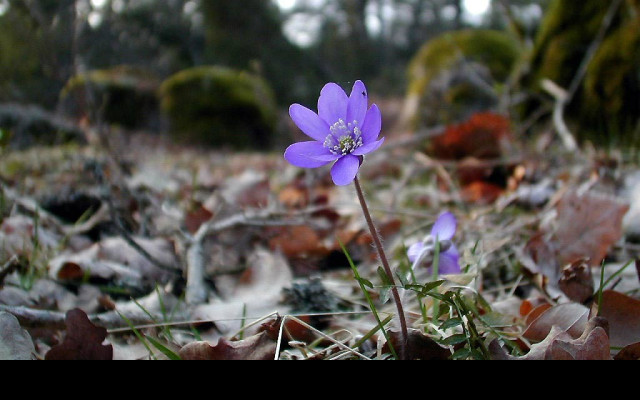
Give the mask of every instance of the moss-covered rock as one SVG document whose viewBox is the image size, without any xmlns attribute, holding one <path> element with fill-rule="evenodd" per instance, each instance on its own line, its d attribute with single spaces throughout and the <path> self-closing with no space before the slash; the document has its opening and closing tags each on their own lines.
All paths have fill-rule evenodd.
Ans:
<svg viewBox="0 0 640 400">
<path fill-rule="evenodd" d="M 444 123 L 460 122 L 477 112 L 490 110 L 497 103 L 496 86 L 506 81 L 521 55 L 521 50 L 518 41 L 506 32 L 470 29 L 446 33 L 426 43 L 410 63 L 409 70 L 408 108 L 404 119 L 414 127 Z"/>
<path fill-rule="evenodd" d="M 66 85 L 61 94 L 61 99 L 64 112 L 78 119 L 88 118 L 94 123 L 102 121 L 128 129 L 153 129 L 158 128 L 159 114 L 159 102 L 157 93 L 161 80 L 152 73 L 141 68 L 126 66 L 120 66 L 109 69 L 92 71 L 73 77 Z"/>
<path fill-rule="evenodd" d="M 162 108 L 170 120 L 171 130 L 175 137 L 184 141 L 219 147 L 230 146 L 234 148 L 263 149 L 271 144 L 277 117 L 277 109 L 273 92 L 265 80 L 247 72 L 214 66 L 206 66 L 183 71 L 168 79 L 161 87 Z"/>
<path fill-rule="evenodd" d="M 586 73 L 567 111 L 568 120 L 577 126 L 575 130 L 580 139 L 589 139 L 599 144 L 628 143 L 629 135 L 640 126 L 640 50 L 640 0 L 625 0 L 619 8 L 589 65 Z M 549 79 L 568 90 L 571 86 L 585 57 L 601 31 L 606 16 L 612 5 L 612 1 L 594 0 L 583 0 L 579 4 L 572 0 L 553 0 L 544 19 L 536 39 L 531 61 L 531 74 L 524 79 L 525 86 L 539 92 L 541 79 Z"/>
</svg>

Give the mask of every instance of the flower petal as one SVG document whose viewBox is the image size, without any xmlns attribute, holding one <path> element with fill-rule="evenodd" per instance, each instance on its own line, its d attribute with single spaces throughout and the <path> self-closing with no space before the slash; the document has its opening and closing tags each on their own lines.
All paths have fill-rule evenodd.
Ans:
<svg viewBox="0 0 640 400">
<path fill-rule="evenodd" d="M 446 275 L 461 274 L 461 269 L 459 262 L 460 256 L 455 246 L 452 246 L 448 251 L 443 253 L 440 255 L 439 270 L 440 274 Z"/>
<path fill-rule="evenodd" d="M 361 129 L 362 131 L 363 142 L 367 144 L 376 140 L 380 135 L 382 128 L 382 117 L 381 112 L 377 105 L 374 104 L 367 112 L 364 122 Z"/>
<path fill-rule="evenodd" d="M 310 141 L 308 142 L 302 142 L 291 145 L 285 152 L 285 159 L 290 163 L 295 166 L 303 168 L 318 168 L 326 165 L 333 161 L 332 159 L 327 159 L 328 155 L 334 156 L 323 146 L 322 142 Z"/>
<path fill-rule="evenodd" d="M 320 118 L 324 120 L 329 126 L 331 126 L 340 120 L 346 120 L 348 103 L 349 99 L 344 90 L 338 85 L 334 83 L 329 83 L 322 89 L 320 97 L 318 101 L 318 109 Z"/>
<path fill-rule="evenodd" d="M 352 154 L 358 156 L 363 156 L 373 152 L 380 148 L 385 141 L 385 138 L 382 139 L 378 141 L 367 144 L 366 144 L 355 150 Z"/>
<path fill-rule="evenodd" d="M 409 259 L 413 264 L 417 260 L 424 248 L 424 244 L 422 242 L 418 242 L 409 247 L 407 254 Z"/>
<path fill-rule="evenodd" d="M 358 80 L 354 85 L 354 86 L 349 99 L 347 111 L 347 122 L 351 124 L 354 120 L 358 122 L 358 127 L 362 128 L 367 113 L 368 103 L 368 92 L 363 82 Z"/>
<path fill-rule="evenodd" d="M 360 165 L 360 158 L 353 155 L 346 155 L 339 159 L 334 165 L 331 171 L 332 177 L 335 184 L 339 186 L 344 186 L 348 185 L 353 182 L 358 172 Z"/>
<path fill-rule="evenodd" d="M 437 237 L 439 241 L 447 240 L 451 240 L 455 234 L 457 227 L 457 221 L 454 215 L 449 212 L 445 212 L 440 215 L 434 225 L 432 229 L 431 234 L 434 238 Z"/>
<path fill-rule="evenodd" d="M 309 109 L 298 104 L 293 104 L 290 108 L 290 116 L 296 125 L 308 136 L 318 141 L 322 144 L 330 133 L 329 125 L 324 121 L 315 113 Z"/>
</svg>

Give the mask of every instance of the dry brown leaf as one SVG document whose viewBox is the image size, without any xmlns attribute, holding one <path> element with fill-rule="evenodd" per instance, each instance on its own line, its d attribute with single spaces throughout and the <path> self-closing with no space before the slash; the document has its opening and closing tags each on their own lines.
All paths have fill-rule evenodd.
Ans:
<svg viewBox="0 0 640 400">
<path fill-rule="evenodd" d="M 497 340 L 491 343 L 489 347 L 491 353 L 494 359 L 499 360 L 527 360 L 531 361 L 542 360 L 611 360 L 609 339 L 607 333 L 607 327 L 606 320 L 599 318 L 595 318 L 585 325 L 584 330 L 579 338 L 574 338 L 568 333 L 564 329 L 554 326 L 543 341 L 532 346 L 530 352 L 526 355 L 522 357 L 513 357 L 507 354 L 504 349 L 500 346 Z"/>
<path fill-rule="evenodd" d="M 464 186 L 461 191 L 462 198 L 465 202 L 474 203 L 485 205 L 494 203 L 504 192 L 504 188 L 489 182 L 479 181 L 475 181 Z"/>
<path fill-rule="evenodd" d="M 570 300 L 579 303 L 584 303 L 590 299 L 593 295 L 595 290 L 592 272 L 587 259 L 581 259 L 566 266 L 563 270 L 558 285 L 560 289 Z"/>
<path fill-rule="evenodd" d="M 281 251 L 285 256 L 290 257 L 321 256 L 327 255 L 330 251 L 323 243 L 319 235 L 309 226 L 297 226 L 287 227 L 280 229 L 280 234 L 272 238 L 269 243 L 272 250 L 277 251 Z"/>
<path fill-rule="evenodd" d="M 183 347 L 178 355 L 184 360 L 256 360 L 261 361 L 274 360 L 276 355 L 276 343 L 268 337 L 267 333 L 261 333 L 257 335 L 241 341 L 229 341 L 223 338 L 218 343 L 215 347 L 206 342 L 196 342 Z"/>
<path fill-rule="evenodd" d="M 449 160 L 461 160 L 468 157 L 473 157 L 481 159 L 491 159 L 501 157 L 503 144 L 511 139 L 511 132 L 510 121 L 504 117 L 493 113 L 480 113 L 473 116 L 465 123 L 458 125 L 450 126 L 444 134 L 431 140 L 430 153 L 435 155 L 439 158 Z"/>
<path fill-rule="evenodd" d="M 530 323 L 522 336 L 532 341 L 542 341 L 547 337 L 554 327 L 568 333 L 574 338 L 580 337 L 584 331 L 589 318 L 589 308 L 577 303 L 568 303 L 555 306 L 546 310 Z"/>
<path fill-rule="evenodd" d="M 548 306 L 544 311 L 552 306 L 543 298 L 537 297 L 532 297 L 522 302 L 520 308 L 520 316 L 529 318 L 529 317 L 534 311 L 542 306 Z M 534 319 L 538 317 L 536 316 Z M 533 321 L 529 321 L 529 323 Z"/>
<path fill-rule="evenodd" d="M 530 239 L 525 246 L 519 258 L 525 268 L 532 274 L 542 274 L 551 281 L 557 281 L 560 271 L 555 255 L 555 249 L 552 243 L 546 240 L 544 233 L 539 232 Z"/>
<path fill-rule="evenodd" d="M 65 322 L 67 327 L 66 337 L 62 343 L 50 349 L 45 356 L 45 360 L 113 360 L 113 347 L 110 345 L 102 345 L 107 336 L 107 330 L 103 328 L 95 326 L 89 319 L 86 313 L 78 309 L 68 311 Z"/>
<path fill-rule="evenodd" d="M 620 293 L 613 291 L 604 291 L 602 297 L 602 303 L 600 306 L 600 316 L 609 320 L 611 344 L 614 347 L 625 347 L 640 342 L 640 301 Z"/>
<path fill-rule="evenodd" d="M 283 317 L 278 316 L 277 318 L 261 325 L 259 332 L 264 332 L 273 340 L 277 342 L 280 338 L 281 327 L 285 336 L 282 340 L 289 341 L 295 341 L 307 343 L 311 343 L 318 338 L 317 334 L 307 327 L 301 324 L 297 321 L 293 319 L 286 319 L 284 328 L 282 325 Z M 312 324 L 313 322 L 311 317 L 305 316 L 301 316 L 297 318 L 307 324 Z"/>
<path fill-rule="evenodd" d="M 190 233 L 195 234 L 201 226 L 203 224 L 211 219 L 214 215 L 213 213 L 203 206 L 199 204 L 197 204 L 190 210 L 185 214 L 185 226 Z"/>
<path fill-rule="evenodd" d="M 552 305 L 547 303 L 544 303 L 537 306 L 531 310 L 526 314 L 525 313 L 526 319 L 525 323 L 526 321 L 527 326 L 531 325 L 536 319 L 540 317 L 543 313 L 547 311 L 553 307 Z"/>
<path fill-rule="evenodd" d="M 620 361 L 633 361 L 640 360 L 640 341 L 639 343 L 635 343 L 625 347 L 614 357 L 615 360 Z"/>
<path fill-rule="evenodd" d="M 630 206 L 608 196 L 592 193 L 587 193 L 581 196 L 573 191 L 565 195 L 557 206 L 557 229 L 554 235 L 559 259 L 561 265 L 569 264 L 579 259 L 588 258 L 592 266 L 600 265 L 612 246 L 623 237 L 622 221 Z"/>
<path fill-rule="evenodd" d="M 443 347 L 427 336 L 418 330 L 413 329 L 409 330 L 408 343 L 408 359 L 413 360 L 421 360 L 440 361 L 449 360 L 452 354 L 448 347 Z M 401 339 L 402 335 L 398 332 L 390 331 L 390 340 L 397 352 L 400 347 Z M 390 352 L 387 343 L 383 348 L 383 352 Z"/>
</svg>

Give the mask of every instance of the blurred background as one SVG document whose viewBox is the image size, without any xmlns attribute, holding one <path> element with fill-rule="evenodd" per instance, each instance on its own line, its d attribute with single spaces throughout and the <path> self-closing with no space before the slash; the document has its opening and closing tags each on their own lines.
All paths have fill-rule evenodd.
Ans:
<svg viewBox="0 0 640 400">
<path fill-rule="evenodd" d="M 549 121 L 559 93 L 543 89 L 542 81 L 549 80 L 567 97 L 567 119 L 582 140 L 630 145 L 638 141 L 640 107 L 639 0 L 309 0 L 0 0 L 0 142 L 13 148 L 71 140 L 87 127 L 101 124 L 129 131 L 161 132 L 179 141 L 243 149 L 260 148 L 288 142 L 283 114 L 294 101 L 314 108 L 320 88 L 328 81 L 337 82 L 348 90 L 355 79 L 365 80 L 377 102 L 386 104 L 387 128 L 410 132 L 426 127 L 465 121 L 475 113 L 490 111 L 507 115 L 523 134 Z"/>
</svg>

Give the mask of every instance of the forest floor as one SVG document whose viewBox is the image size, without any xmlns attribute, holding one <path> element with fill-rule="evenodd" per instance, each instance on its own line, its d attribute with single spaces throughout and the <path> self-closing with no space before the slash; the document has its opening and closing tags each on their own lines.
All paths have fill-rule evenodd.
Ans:
<svg viewBox="0 0 640 400">
<path fill-rule="evenodd" d="M 141 134 L 113 139 L 107 152 L 104 146 L 74 144 L 1 153 L 0 164 L 0 358 L 75 359 L 388 359 L 401 344 L 387 277 L 378 272 L 380 264 L 353 187 L 334 187 L 328 169 L 302 170 L 287 164 L 280 151 L 268 154 L 212 151 L 168 144 L 163 138 Z M 552 132 L 528 140 L 494 132 L 479 140 L 473 125 L 450 128 L 442 141 L 429 144 L 428 135 L 391 135 L 385 146 L 365 160 L 360 175 L 376 223 L 397 276 L 410 328 L 410 359 L 637 359 L 640 351 L 640 168 L 614 151 L 602 152 L 586 146 L 579 152 L 567 152 L 561 148 Z M 459 221 L 454 241 L 461 254 L 462 275 L 433 277 L 427 269 L 416 271 L 414 282 L 404 280 L 409 264 L 405 249 L 426 237 L 439 214 L 450 210 Z M 437 157 L 444 142 L 450 151 L 448 158 Z M 359 280 L 354 276 L 351 261 L 358 267 Z"/>
</svg>

